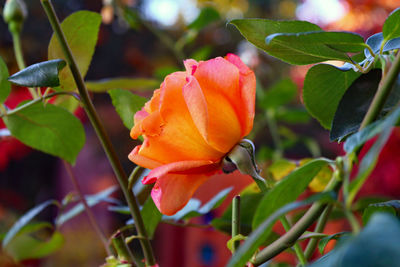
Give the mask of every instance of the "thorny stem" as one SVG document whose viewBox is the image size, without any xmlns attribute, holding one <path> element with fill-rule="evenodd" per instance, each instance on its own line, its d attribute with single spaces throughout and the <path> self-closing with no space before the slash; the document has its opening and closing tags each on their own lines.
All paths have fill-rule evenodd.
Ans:
<svg viewBox="0 0 400 267">
<path fill-rule="evenodd" d="M 377 118 L 381 111 L 397 79 L 398 75 L 400 71 L 400 53 L 398 53 L 391 67 L 386 76 L 384 76 L 382 81 L 381 81 L 377 91 L 367 112 L 362 122 L 359 130 L 364 128 L 371 123 Z"/>
<path fill-rule="evenodd" d="M 50 0 L 41 0 L 41 2 L 56 36 L 72 73 L 82 100 L 83 106 L 93 126 L 107 156 L 127 202 L 132 216 L 135 222 L 135 226 L 139 236 L 145 237 L 143 239 L 139 240 L 145 257 L 146 264 L 151 266 L 156 264 L 156 263 L 152 249 L 140 212 L 136 197 L 131 190 L 128 190 L 128 179 L 118 158 L 110 139 L 103 126 L 91 100 L 76 62 L 68 45 L 60 24 Z"/>
<path fill-rule="evenodd" d="M 294 245 L 294 249 L 297 257 L 301 265 L 301 266 L 305 266 L 307 264 L 307 260 L 305 256 L 303 251 L 298 242 L 295 242 Z M 282 216 L 280 219 L 281 222 L 283 227 L 284 227 L 285 231 L 289 231 L 291 227 L 291 225 L 288 220 L 285 216 Z"/>
<path fill-rule="evenodd" d="M 100 226 L 97 222 L 95 218 L 93 213 L 90 208 L 79 185 L 79 184 L 70 164 L 63 160 L 63 163 L 67 172 L 67 173 L 71 180 L 75 189 L 79 196 L 80 200 L 82 203 L 84 207 L 90 223 L 94 229 L 97 235 L 100 239 L 108 255 L 112 255 L 108 245 L 108 242 L 103 231 Z"/>
</svg>

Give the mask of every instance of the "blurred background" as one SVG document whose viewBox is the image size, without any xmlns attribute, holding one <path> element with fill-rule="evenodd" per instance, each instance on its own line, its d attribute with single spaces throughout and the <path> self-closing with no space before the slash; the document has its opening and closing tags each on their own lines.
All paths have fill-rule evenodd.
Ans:
<svg viewBox="0 0 400 267">
<path fill-rule="evenodd" d="M 258 163 L 264 169 L 284 159 L 297 160 L 309 157 L 323 156 L 333 158 L 343 152 L 340 145 L 329 142 L 328 132 L 307 114 L 302 104 L 301 93 L 304 77 L 309 66 L 294 67 L 276 60 L 248 43 L 233 26 L 226 23 L 235 18 L 300 19 L 315 23 L 327 30 L 355 31 L 365 37 L 380 31 L 383 23 L 389 13 L 400 5 L 400 0 L 281 0 L 124 0 L 116 1 L 54 0 L 53 4 L 61 20 L 77 10 L 89 10 L 101 13 L 103 20 L 95 53 L 85 80 L 97 80 L 116 77 L 131 77 L 142 78 L 159 85 L 165 76 L 174 71 L 183 69 L 182 60 L 188 58 L 203 60 L 232 53 L 239 55 L 244 62 L 255 71 L 257 78 L 257 114 L 254 128 L 249 138 L 255 142 Z M 61 161 L 56 158 L 31 149 L 11 137 L 0 137 L 0 233 L 2 237 L 16 220 L 29 209 L 49 199 L 63 200 L 74 188 Z M 224 266 L 231 255 L 225 244 L 231 237 L 210 228 L 211 219 L 221 216 L 233 196 L 251 182 L 251 178 L 235 173 L 228 175 L 216 175 L 200 188 L 195 197 L 205 202 L 226 187 L 234 187 L 221 207 L 191 221 L 192 227 L 184 227 L 179 222 L 174 225 L 162 223 L 156 231 L 153 243 L 161 267 L 194 266 Z M 43 259 L 27 259 L 17 263 L 7 251 L 0 252 L 0 266 L 98 266 L 104 263 L 106 254 L 98 238 L 89 223 L 86 214 L 82 213 L 62 225 L 61 231 L 66 241 L 61 248 Z M 84 113 L 79 108 L 75 113 L 83 121 L 87 136 L 87 140 L 73 170 L 85 195 L 97 194 L 116 183 L 111 168 L 99 143 Z M 400 146 L 400 131 L 395 130 L 380 158 L 378 165 L 360 195 L 376 195 L 400 198 L 400 167 L 395 164 L 400 156 L 396 152 Z M 47 59 L 47 49 L 52 31 L 39 1 L 26 1 L 28 13 L 22 32 L 22 45 L 27 66 Z M 125 128 L 106 93 L 92 93 L 93 100 L 123 163 L 126 172 L 130 173 L 135 166 L 128 160 L 127 155 L 139 142 L 130 139 L 129 130 Z M 108 203 L 102 202 L 92 208 L 105 234 L 109 236 L 126 223 L 130 216 L 113 212 L 108 209 Z M 10 74 L 19 71 L 14 56 L 12 38 L 7 25 L 0 19 L 0 55 L 8 65 Z M 11 95 L 7 101 L 9 107 L 14 107 L 22 100 L 30 98 L 26 88 L 14 87 Z M 56 215 L 56 209 L 49 208 L 40 214 L 40 219 L 51 221 Z M 146 90 L 131 88 L 135 92 L 149 98 L 155 86 Z M 334 232 L 345 226 L 340 222 L 333 224 Z M 117 189 L 110 199 L 122 199 Z M 279 260 L 291 262 L 290 255 Z M 6 127 L 0 120 L 0 129 Z M 5 1 L 1 0 L 0 6 L 4 6 Z M 265 171 L 264 175 L 275 175 Z"/>
</svg>

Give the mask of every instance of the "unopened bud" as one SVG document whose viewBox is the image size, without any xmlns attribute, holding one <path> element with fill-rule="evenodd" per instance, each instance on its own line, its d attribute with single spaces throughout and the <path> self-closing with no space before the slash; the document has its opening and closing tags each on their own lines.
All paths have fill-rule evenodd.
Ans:
<svg viewBox="0 0 400 267">
<path fill-rule="evenodd" d="M 24 1 L 22 0 L 7 0 L 4 7 L 3 12 L 3 16 L 4 20 L 9 26 L 10 31 L 13 32 L 20 32 L 22 28 L 22 25 L 27 15 L 27 9 Z"/>
</svg>

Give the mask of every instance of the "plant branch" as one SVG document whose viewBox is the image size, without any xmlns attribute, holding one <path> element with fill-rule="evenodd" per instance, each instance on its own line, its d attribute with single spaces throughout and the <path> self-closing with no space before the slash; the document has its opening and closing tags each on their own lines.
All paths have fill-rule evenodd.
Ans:
<svg viewBox="0 0 400 267">
<path fill-rule="evenodd" d="M 107 238 L 106 238 L 104 233 L 99 225 L 96 220 L 93 213 L 92 212 L 80 187 L 75 175 L 74 174 L 71 165 L 64 160 L 63 159 L 63 163 L 67 172 L 67 173 L 71 180 L 75 189 L 78 194 L 81 201 L 84 207 L 90 223 L 94 229 L 97 235 L 100 239 L 108 255 L 112 255 L 110 250 L 108 244 Z"/>
<path fill-rule="evenodd" d="M 113 147 L 110 139 L 98 115 L 90 98 L 82 76 L 79 70 L 76 62 L 68 45 L 60 24 L 50 0 L 41 0 L 41 2 L 56 36 L 72 73 L 82 101 L 83 106 L 92 124 L 109 160 L 130 209 L 131 214 L 135 222 L 136 229 L 139 235 L 145 237 L 140 242 L 144 253 L 146 264 L 151 266 L 156 264 L 156 263 L 152 249 L 140 212 L 136 197 L 131 190 L 128 190 L 128 179 Z"/>
<path fill-rule="evenodd" d="M 377 91 L 367 112 L 362 122 L 359 130 L 364 128 L 375 120 L 378 116 L 383 108 L 386 101 L 396 81 L 400 71 L 400 53 L 398 53 L 394 61 L 392 66 L 386 76 L 384 76 L 382 81 L 381 81 Z"/>
<path fill-rule="evenodd" d="M 311 207 L 295 225 L 291 229 L 278 239 L 258 253 L 254 259 L 253 264 L 257 266 L 269 260 L 280 253 L 293 245 L 299 238 L 319 217 L 325 208 L 326 208 L 327 204 L 322 202 L 315 202 Z M 330 182 L 327 186 L 325 190 L 328 191 L 332 190 L 338 192 L 340 189 L 342 182 L 343 181 L 334 175 Z"/>
<path fill-rule="evenodd" d="M 328 205 L 323 212 L 317 222 L 317 224 L 313 232 L 318 233 L 322 233 L 324 229 L 330 215 L 333 208 L 333 205 Z M 304 252 L 306 259 L 310 259 L 314 252 L 319 240 L 319 238 L 311 238 Z"/>
<path fill-rule="evenodd" d="M 231 234 L 232 238 L 240 234 L 240 195 L 235 195 L 232 201 L 232 229 Z M 240 241 L 235 241 L 233 244 L 232 250 L 232 254 L 234 254 L 240 244 Z"/>
<path fill-rule="evenodd" d="M 41 102 L 46 99 L 51 98 L 58 95 L 68 95 L 75 96 L 75 93 L 71 92 L 55 92 L 50 94 L 42 96 L 42 97 L 34 99 L 28 102 L 27 103 L 16 108 L 2 113 L 0 114 L 0 118 L 11 115 L 15 113 L 19 112 L 24 109 L 35 104 L 39 102 Z"/>
<path fill-rule="evenodd" d="M 296 241 L 293 246 L 297 257 L 299 261 L 301 266 L 305 266 L 307 263 L 307 261 L 303 251 L 298 242 Z M 285 231 L 289 231 L 291 227 L 291 225 L 288 220 L 285 216 L 282 216 L 280 219 L 281 222 L 283 227 L 284 227 Z"/>
</svg>

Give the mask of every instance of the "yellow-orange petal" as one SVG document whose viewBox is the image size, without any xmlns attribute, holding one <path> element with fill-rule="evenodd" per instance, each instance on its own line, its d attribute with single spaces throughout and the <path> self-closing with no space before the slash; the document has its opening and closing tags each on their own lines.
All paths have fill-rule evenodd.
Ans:
<svg viewBox="0 0 400 267">
<path fill-rule="evenodd" d="M 140 149 L 142 145 L 139 145 L 135 147 L 128 156 L 129 159 L 136 164 L 145 168 L 152 169 L 154 169 L 162 165 L 161 163 L 156 160 L 145 157 L 139 154 L 138 152 Z"/>
<path fill-rule="evenodd" d="M 164 214 L 169 216 L 174 214 L 185 206 L 192 196 L 197 188 L 207 180 L 210 177 L 206 175 L 188 175 L 172 174 L 168 174 L 159 178 L 153 188 L 151 194 L 153 200 L 160 212 Z"/>
<path fill-rule="evenodd" d="M 209 117 L 207 104 L 206 99 L 202 91 L 198 82 L 194 76 L 189 76 L 187 79 L 187 84 L 183 88 L 183 95 L 189 111 L 194 123 L 202 136 L 207 142 L 208 138 L 208 129 Z"/>
<path fill-rule="evenodd" d="M 233 54 L 227 54 L 226 59 L 237 67 L 238 67 L 240 74 L 239 82 L 241 99 L 244 109 L 244 114 L 247 114 L 246 118 L 244 121 L 244 129 L 243 136 L 249 134 L 253 126 L 254 117 L 255 113 L 255 107 L 256 85 L 256 80 L 254 72 L 243 63 L 239 57 Z"/>
</svg>

